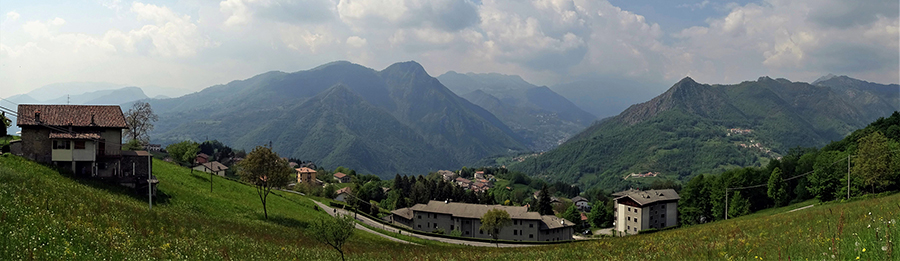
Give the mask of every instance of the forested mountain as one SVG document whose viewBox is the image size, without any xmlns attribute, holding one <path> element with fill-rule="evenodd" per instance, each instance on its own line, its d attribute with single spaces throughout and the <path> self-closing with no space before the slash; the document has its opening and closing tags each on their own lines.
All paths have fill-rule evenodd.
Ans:
<svg viewBox="0 0 900 261">
<path fill-rule="evenodd" d="M 525 81 L 518 76 L 497 74 L 477 74 L 473 73 L 461 74 L 452 71 L 437 77 L 442 83 L 465 99 L 484 108 L 489 111 L 511 128 L 518 135 L 524 138 L 530 149 L 541 151 L 551 149 L 555 147 L 591 124 L 596 118 L 592 115 L 582 110 L 565 98 L 546 87 L 539 87 Z"/>
<path fill-rule="evenodd" d="M 511 170 L 533 173 L 546 179 L 580 183 L 587 186 L 598 184 L 609 189 L 621 189 L 633 184 L 661 178 L 684 180 L 700 173 L 715 173 L 741 166 L 759 166 L 786 153 L 791 147 L 819 147 L 833 140 L 838 140 L 878 118 L 890 115 L 897 107 L 881 106 L 881 99 L 854 99 L 861 96 L 882 95 L 897 95 L 898 88 L 871 90 L 848 84 L 833 84 L 840 87 L 825 87 L 821 81 L 817 85 L 765 77 L 733 85 L 715 85 L 699 84 L 689 78 L 684 78 L 664 93 L 646 102 L 632 106 L 617 116 L 592 126 L 556 149 L 510 166 Z M 657 178 L 637 177 L 625 178 L 628 174 L 654 172 Z"/>
<path fill-rule="evenodd" d="M 161 118 L 151 135 L 156 143 L 171 143 L 188 139 L 197 140 L 216 139 L 236 148 L 246 148 L 272 143 L 274 150 L 283 156 L 313 161 L 318 165 L 330 168 L 344 166 L 363 173 L 389 177 L 397 173 L 406 174 L 424 173 L 443 168 L 457 168 L 489 155 L 525 150 L 522 139 L 491 113 L 457 96 L 428 74 L 422 66 L 414 62 L 396 63 L 381 71 L 346 62 L 333 62 L 310 70 L 291 73 L 269 72 L 246 79 L 210 87 L 199 92 L 172 99 L 148 100 Z"/>
</svg>

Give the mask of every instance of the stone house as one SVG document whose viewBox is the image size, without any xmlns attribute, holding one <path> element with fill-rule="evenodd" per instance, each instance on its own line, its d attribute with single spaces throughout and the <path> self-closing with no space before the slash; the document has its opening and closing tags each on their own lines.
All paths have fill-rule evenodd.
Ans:
<svg viewBox="0 0 900 261">
<path fill-rule="evenodd" d="M 529 212 L 526 206 L 517 206 L 487 205 L 439 201 L 429 201 L 428 204 L 417 204 L 412 207 L 392 211 L 395 222 L 419 231 L 432 232 L 442 229 L 446 235 L 455 230 L 459 230 L 462 236 L 488 239 L 492 238 L 488 232 L 480 230 L 480 219 L 486 212 L 492 209 L 501 209 L 509 213 L 512 220 L 510 224 L 500 230 L 499 239 L 522 241 L 561 241 L 572 240 L 574 229 L 572 222 L 552 215 L 541 215 L 536 212 Z"/>
<path fill-rule="evenodd" d="M 680 198 L 678 194 L 672 189 L 666 189 L 662 190 L 654 190 L 640 191 L 634 190 L 615 193 L 621 196 L 615 198 L 615 230 L 627 234 L 636 234 L 641 230 L 654 228 L 661 229 L 677 225 L 677 218 L 678 214 L 677 207 L 677 203 Z"/>
<path fill-rule="evenodd" d="M 42 105 L 20 104 L 17 109 L 17 125 L 22 129 L 20 155 L 40 163 L 54 165 L 61 168 L 70 170 L 78 177 L 92 177 L 115 180 L 122 185 L 133 187 L 147 186 L 147 181 L 156 179 L 147 178 L 152 171 L 151 155 L 145 151 L 122 151 L 122 130 L 127 127 L 124 115 L 118 105 Z"/>
</svg>

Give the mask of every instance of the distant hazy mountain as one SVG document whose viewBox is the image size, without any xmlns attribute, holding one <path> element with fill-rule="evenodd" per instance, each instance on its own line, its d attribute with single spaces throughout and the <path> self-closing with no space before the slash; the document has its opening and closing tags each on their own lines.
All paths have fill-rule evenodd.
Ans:
<svg viewBox="0 0 900 261">
<path fill-rule="evenodd" d="M 373 173 L 387 178 L 396 174 L 422 174 L 436 169 L 461 167 L 489 155 L 525 150 L 522 139 L 491 113 L 454 94 L 414 62 L 397 63 L 381 71 L 346 62 L 333 62 L 310 70 L 291 73 L 269 72 L 247 79 L 209 87 L 199 92 L 172 99 L 149 100 L 161 118 L 151 136 L 155 141 L 166 144 L 188 139 L 196 140 L 215 139 L 239 148 L 251 149 L 255 146 L 272 143 L 274 150 L 282 155 L 313 161 L 324 167 L 346 166 L 363 173 Z"/>
<path fill-rule="evenodd" d="M 536 150 L 545 150 L 553 148 L 573 135 L 591 124 L 596 118 L 592 115 L 582 110 L 565 98 L 557 94 L 548 88 L 535 86 L 523 80 L 519 76 L 496 74 L 479 74 L 471 73 L 461 74 L 451 71 L 437 77 L 443 84 L 467 100 L 488 110 L 513 129 L 516 134 L 524 138 L 531 149 Z"/>
<path fill-rule="evenodd" d="M 648 100 L 658 94 L 661 89 L 648 84 L 625 79 L 610 77 L 587 77 L 570 82 L 549 87 L 554 91 L 572 102 L 579 107 L 601 119 L 617 115 L 630 106 L 637 103 Z"/>
<path fill-rule="evenodd" d="M 755 81 L 749 81 L 734 85 L 715 85 L 699 84 L 688 78 L 681 80 L 664 93 L 646 102 L 634 105 L 617 116 L 592 126 L 553 150 L 510 166 L 511 169 L 535 174 L 549 179 L 581 183 L 588 186 L 598 184 L 609 189 L 622 189 L 642 179 L 622 179 L 629 173 L 659 172 L 663 178 L 685 180 L 699 173 L 716 173 L 730 168 L 765 164 L 767 158 L 777 157 L 795 147 L 816 147 L 837 140 L 879 118 L 889 116 L 897 108 L 886 105 L 884 100 L 873 97 L 898 97 L 900 90 L 895 86 L 890 88 L 853 79 L 840 77 L 817 82 L 813 85 L 807 83 L 762 77 Z"/>
</svg>

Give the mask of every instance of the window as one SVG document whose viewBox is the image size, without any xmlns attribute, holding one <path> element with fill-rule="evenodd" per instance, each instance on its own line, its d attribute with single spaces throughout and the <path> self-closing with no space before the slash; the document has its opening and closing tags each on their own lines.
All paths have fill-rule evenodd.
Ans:
<svg viewBox="0 0 900 261">
<path fill-rule="evenodd" d="M 532 224 L 529 224 L 529 228 L 533 228 L 533 224 L 534 226 L 533 222 Z"/>
<path fill-rule="evenodd" d="M 420 230 L 422 227 L 420 224 L 416 226 L 419 228 Z"/>
<path fill-rule="evenodd" d="M 437 228 L 437 223 L 434 223 L 433 226 L 433 228 Z"/>
<path fill-rule="evenodd" d="M 470 224 L 470 221 L 467 220 L 465 224 Z"/>
<path fill-rule="evenodd" d="M 663 214 L 662 213 L 661 218 L 665 218 L 665 214 Z"/>
<path fill-rule="evenodd" d="M 512 230 L 514 231 L 514 235 L 518 235 L 518 230 Z"/>
<path fill-rule="evenodd" d="M 450 229 L 451 231 L 454 230 L 454 225 L 451 224 Z"/>
<path fill-rule="evenodd" d="M 637 232 L 637 228 L 636 227 L 632 229 L 634 230 L 632 231 Z"/>
<path fill-rule="evenodd" d="M 630 213 L 631 209 L 630 207 L 629 207 L 627 207 L 627 211 L 629 211 Z"/>
<path fill-rule="evenodd" d="M 634 213 L 638 213 L 638 209 L 636 207 L 634 210 Z"/>
<path fill-rule="evenodd" d="M 480 230 L 479 233 L 480 234 L 484 234 L 484 232 Z"/>
<path fill-rule="evenodd" d="M 418 215 L 418 219 L 422 219 L 422 216 L 420 215 Z"/>
<path fill-rule="evenodd" d="M 79 150 L 84 150 L 85 148 L 85 141 L 81 140 L 77 141 L 74 141 L 74 149 Z"/>
<path fill-rule="evenodd" d="M 627 221 L 631 221 L 631 217 L 627 217 Z"/>
<path fill-rule="evenodd" d="M 629 226 L 627 226 L 627 229 L 630 230 L 632 228 Z"/>
<path fill-rule="evenodd" d="M 465 234 L 468 235 L 470 234 L 470 231 L 466 231 Z"/>
<path fill-rule="evenodd" d="M 69 141 L 61 140 L 57 140 L 53 141 L 53 149 L 70 149 Z"/>
<path fill-rule="evenodd" d="M 533 234 L 529 234 L 529 238 L 534 238 L 534 235 Z"/>
</svg>

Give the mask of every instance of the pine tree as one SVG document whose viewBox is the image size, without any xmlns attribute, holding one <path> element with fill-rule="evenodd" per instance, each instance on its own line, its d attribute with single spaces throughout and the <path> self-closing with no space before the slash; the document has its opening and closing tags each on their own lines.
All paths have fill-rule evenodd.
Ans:
<svg viewBox="0 0 900 261">
<path fill-rule="evenodd" d="M 551 204 L 551 198 L 548 191 L 548 188 L 545 183 L 542 187 L 540 191 L 538 200 L 537 211 L 542 215 L 553 215 L 553 208 Z"/>
</svg>

